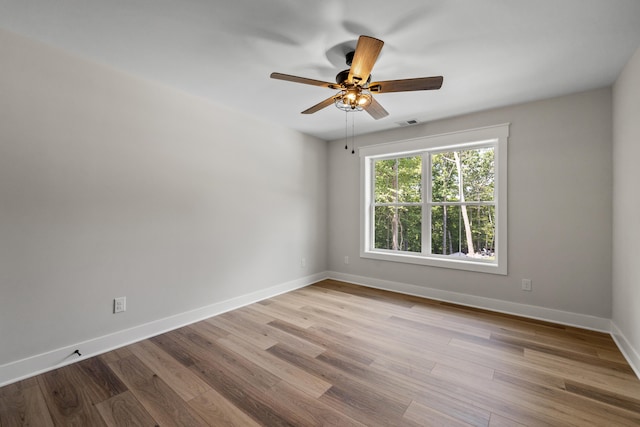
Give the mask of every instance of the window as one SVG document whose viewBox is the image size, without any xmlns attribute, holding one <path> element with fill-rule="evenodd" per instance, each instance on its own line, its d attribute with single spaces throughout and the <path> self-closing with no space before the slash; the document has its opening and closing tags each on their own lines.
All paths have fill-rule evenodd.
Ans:
<svg viewBox="0 0 640 427">
<path fill-rule="evenodd" d="M 507 274 L 506 202 L 507 152 L 508 124 L 361 148 L 361 257 L 500 274 Z"/>
</svg>

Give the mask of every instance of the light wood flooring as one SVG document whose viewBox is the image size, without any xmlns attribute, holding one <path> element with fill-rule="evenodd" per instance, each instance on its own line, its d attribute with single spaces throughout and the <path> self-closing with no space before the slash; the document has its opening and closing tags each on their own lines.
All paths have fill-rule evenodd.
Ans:
<svg viewBox="0 0 640 427">
<path fill-rule="evenodd" d="M 640 383 L 609 335 L 479 310 L 327 280 L 62 368 L 0 388 L 0 424 L 4 426 L 121 426 L 128 425 L 197 426 L 256 425 L 409 426 L 640 426 Z"/>
</svg>

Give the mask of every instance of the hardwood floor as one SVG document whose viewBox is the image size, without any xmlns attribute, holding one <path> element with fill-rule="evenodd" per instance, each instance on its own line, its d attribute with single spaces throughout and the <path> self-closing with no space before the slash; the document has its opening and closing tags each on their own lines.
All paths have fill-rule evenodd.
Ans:
<svg viewBox="0 0 640 427">
<path fill-rule="evenodd" d="M 333 425 L 338 426 L 542 426 L 640 426 L 640 383 L 609 335 L 443 303 L 327 280 L 62 368 L 0 388 L 0 426 L 121 426 L 128 425 L 227 426 Z"/>
</svg>

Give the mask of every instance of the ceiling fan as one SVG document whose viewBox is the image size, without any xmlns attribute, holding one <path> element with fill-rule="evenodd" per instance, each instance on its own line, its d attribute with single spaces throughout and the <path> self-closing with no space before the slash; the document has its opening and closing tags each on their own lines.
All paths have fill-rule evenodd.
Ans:
<svg viewBox="0 0 640 427">
<path fill-rule="evenodd" d="M 381 40 L 372 37 L 361 35 L 358 40 L 355 51 L 346 54 L 346 61 L 350 68 L 341 72 L 336 75 L 336 83 L 327 82 L 275 72 L 270 75 L 271 78 L 281 80 L 323 87 L 340 91 L 338 93 L 303 111 L 302 114 L 312 114 L 332 104 L 343 110 L 365 110 L 376 120 L 386 117 L 389 113 L 373 98 L 372 93 L 381 93 L 402 92 L 424 90 L 436 90 L 441 88 L 443 81 L 443 77 L 439 76 L 371 82 L 371 72 L 384 44 Z"/>
</svg>

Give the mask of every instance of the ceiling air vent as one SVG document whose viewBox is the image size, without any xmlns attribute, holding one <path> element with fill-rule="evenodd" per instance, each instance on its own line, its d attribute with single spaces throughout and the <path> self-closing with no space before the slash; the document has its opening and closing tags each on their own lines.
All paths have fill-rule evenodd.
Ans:
<svg viewBox="0 0 640 427">
<path fill-rule="evenodd" d="M 417 119 L 411 119 L 404 121 L 396 122 L 396 124 L 402 127 L 418 124 L 419 123 Z"/>
</svg>

